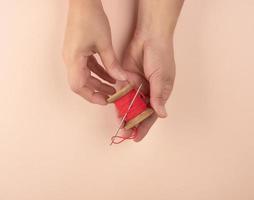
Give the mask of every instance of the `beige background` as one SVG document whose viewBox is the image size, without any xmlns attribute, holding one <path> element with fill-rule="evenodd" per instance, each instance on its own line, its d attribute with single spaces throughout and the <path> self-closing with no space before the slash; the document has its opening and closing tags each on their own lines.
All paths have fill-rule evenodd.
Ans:
<svg viewBox="0 0 254 200">
<path fill-rule="evenodd" d="M 160 200 L 254 200 L 254 194 L 254 66 L 254 0 L 204 0 L 186 1 L 176 30 L 175 45 L 177 68 L 177 76 L 174 93 L 168 104 L 169 116 L 166 120 L 160 120 L 152 128 L 149 135 L 140 144 L 129 142 L 111 147 L 107 145 L 116 125 L 113 119 L 113 107 L 94 106 L 84 101 L 69 90 L 65 76 L 65 68 L 61 60 L 61 49 L 68 1 L 56 0 L 1 0 L 0 35 L 0 113 L 0 200 L 79 200 L 83 199 Z M 134 0 L 105 0 L 105 9 L 111 21 L 115 48 L 119 54 L 126 43 L 132 22 L 134 9 Z"/>
</svg>

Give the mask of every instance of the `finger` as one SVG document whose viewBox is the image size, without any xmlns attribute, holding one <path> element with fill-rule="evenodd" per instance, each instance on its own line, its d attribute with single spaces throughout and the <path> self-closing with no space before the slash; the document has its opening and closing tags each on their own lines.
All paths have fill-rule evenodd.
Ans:
<svg viewBox="0 0 254 200">
<path fill-rule="evenodd" d="M 124 129 L 124 127 L 126 124 L 124 121 L 121 125 L 121 127 L 120 124 L 122 121 L 122 117 L 118 117 L 117 122 L 118 120 L 118 125 L 122 128 L 120 129 L 122 130 L 120 130 L 118 135 L 123 137 L 127 137 L 126 138 L 130 136 L 131 136 L 131 135 L 133 131 L 130 129 L 128 130 Z"/>
<path fill-rule="evenodd" d="M 98 63 L 94 57 L 95 56 L 90 56 L 88 59 L 88 63 L 87 65 L 90 70 L 104 80 L 110 83 L 114 83 L 113 84 L 116 82 L 115 79 L 112 78 L 102 66 Z"/>
<path fill-rule="evenodd" d="M 140 71 L 137 61 L 136 62 L 137 57 L 135 53 L 132 55 L 131 56 L 132 52 L 129 50 L 128 49 L 125 53 L 123 60 L 123 66 L 126 71 L 127 79 L 129 83 L 137 88 L 139 87 L 142 82 L 143 85 L 141 91 L 143 94 L 148 95 L 149 93 L 149 84 L 145 77 L 144 78 L 143 72 Z"/>
<path fill-rule="evenodd" d="M 160 55 L 157 55 L 153 52 L 151 50 L 147 50 L 144 54 L 144 65 L 146 76 L 150 84 L 150 97 L 151 105 L 159 117 L 164 118 L 168 115 L 165 108 L 165 104 L 169 97 L 171 93 L 173 86 L 173 80 L 171 80 L 170 72 L 170 68 L 168 60 L 166 59 L 163 60 Z"/>
<path fill-rule="evenodd" d="M 102 105 L 106 105 L 107 103 L 107 101 L 106 100 L 108 96 L 99 92 L 96 92 L 88 87 L 84 86 L 86 87 L 81 88 L 79 91 L 79 95 L 81 96 L 88 101 L 92 103 Z"/>
<path fill-rule="evenodd" d="M 134 39 L 132 40 L 127 48 L 124 53 L 123 62 L 123 68 L 129 71 L 134 72 L 138 74 L 143 75 L 144 74 L 143 65 L 143 46 L 144 46 L 143 42 L 141 42 L 134 37 Z"/>
<path fill-rule="evenodd" d="M 158 118 L 156 114 L 154 114 L 139 124 L 137 131 L 138 132 L 137 137 L 133 140 L 136 142 L 138 142 L 142 140 L 147 134 L 150 129 L 157 119 Z"/>
<path fill-rule="evenodd" d="M 141 93 L 145 94 L 143 95 L 148 95 L 149 93 L 149 84 L 147 80 L 142 76 L 136 73 L 132 72 L 126 71 L 128 82 L 136 88 L 138 88 L 142 83 Z"/>
<path fill-rule="evenodd" d="M 87 57 L 80 57 L 82 58 L 76 60 L 72 62 L 71 66 L 68 69 L 68 78 L 70 86 L 73 92 L 77 93 L 85 99 L 92 103 L 103 105 L 107 104 L 106 100 L 107 96 L 104 94 L 99 93 L 94 91 L 93 87 L 88 85 L 87 84 L 87 83 L 91 76 L 90 73 L 89 69 L 86 67 L 87 63 Z"/>
<path fill-rule="evenodd" d="M 164 80 L 162 75 L 152 75 L 149 81 L 150 83 L 150 99 L 151 105 L 154 109 L 158 115 L 159 117 L 163 118 L 167 117 L 167 114 L 165 106 L 166 102 L 168 99 L 171 93 L 172 89 L 172 84 L 167 80 L 165 78 Z"/>
<path fill-rule="evenodd" d="M 119 136 L 126 138 L 130 138 L 133 134 L 133 129 L 129 129 L 127 130 L 123 128 L 123 130 L 122 128 L 119 132 Z"/>
<path fill-rule="evenodd" d="M 128 71 L 134 72 L 138 74 L 143 74 L 143 71 L 141 66 L 138 62 L 137 60 L 138 60 L 139 55 L 135 55 L 138 53 L 133 54 L 133 52 L 128 49 L 124 54 L 123 63 L 122 61 L 123 65 L 123 68 Z"/>
<path fill-rule="evenodd" d="M 115 89 L 113 87 L 101 82 L 101 81 L 91 76 L 90 76 L 87 81 L 87 85 L 90 85 L 90 87 L 99 92 L 101 92 L 107 95 L 111 95 L 115 93 Z"/>
<path fill-rule="evenodd" d="M 70 87 L 73 92 L 78 93 L 81 88 L 86 84 L 87 80 L 90 76 L 90 72 L 87 68 L 86 66 L 87 64 L 87 57 L 81 57 L 72 61 L 68 67 L 68 79 Z"/>
<path fill-rule="evenodd" d="M 99 52 L 99 54 L 104 65 L 107 71 L 111 76 L 117 80 L 124 81 L 127 79 L 125 72 L 121 67 L 117 59 L 112 46 L 105 48 Z"/>
</svg>

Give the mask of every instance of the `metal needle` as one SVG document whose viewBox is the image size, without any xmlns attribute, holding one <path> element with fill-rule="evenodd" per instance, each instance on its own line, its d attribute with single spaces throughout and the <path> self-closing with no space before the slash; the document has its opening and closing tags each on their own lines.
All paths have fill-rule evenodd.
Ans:
<svg viewBox="0 0 254 200">
<path fill-rule="evenodd" d="M 122 119 L 116 132 L 114 136 L 112 137 L 114 138 L 118 135 L 118 131 L 119 132 L 124 121 L 132 106 L 139 93 L 141 89 L 143 84 L 141 83 L 137 90 L 137 91 L 134 96 L 125 114 Z M 112 140 L 110 145 L 112 145 L 114 140 Z"/>
</svg>

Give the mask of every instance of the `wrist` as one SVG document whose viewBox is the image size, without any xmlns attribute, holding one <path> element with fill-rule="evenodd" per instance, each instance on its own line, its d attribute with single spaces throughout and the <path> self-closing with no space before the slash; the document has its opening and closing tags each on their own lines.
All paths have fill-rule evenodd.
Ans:
<svg viewBox="0 0 254 200">
<path fill-rule="evenodd" d="M 139 0 L 139 11 L 136 29 L 136 34 L 141 35 L 147 37 L 159 37 L 169 39 L 167 38 L 172 38 L 178 17 L 183 3 L 183 0 L 159 0 L 155 1 Z"/>
<path fill-rule="evenodd" d="M 102 5 L 101 0 L 69 0 L 69 7 L 72 8 L 76 9 L 80 9 L 84 10 L 85 9 L 87 10 L 95 8 L 102 8 Z"/>
<path fill-rule="evenodd" d="M 100 0 L 69 0 L 69 3 L 73 4 L 78 3 L 76 4 L 89 3 L 97 3 L 102 1 Z"/>
</svg>

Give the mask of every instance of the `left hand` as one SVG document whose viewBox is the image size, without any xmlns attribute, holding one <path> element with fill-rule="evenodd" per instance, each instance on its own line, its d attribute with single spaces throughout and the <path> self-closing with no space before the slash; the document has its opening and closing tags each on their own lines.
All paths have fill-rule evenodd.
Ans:
<svg viewBox="0 0 254 200">
<path fill-rule="evenodd" d="M 136 34 L 130 43 L 124 55 L 123 62 L 123 67 L 128 71 L 127 74 L 129 82 L 137 87 L 139 86 L 141 82 L 144 84 L 143 91 L 146 95 L 150 96 L 150 103 L 155 112 L 153 115 L 138 125 L 138 134 L 135 141 L 139 141 L 143 139 L 147 133 L 158 117 L 165 118 L 167 115 L 165 107 L 165 104 L 169 97 L 173 88 L 173 85 L 175 77 L 175 65 L 173 53 L 173 43 L 171 37 L 167 38 L 153 37 L 146 38 L 143 34 Z M 130 132 L 126 130 L 124 134 L 129 134 Z"/>
<path fill-rule="evenodd" d="M 175 78 L 175 65 L 173 49 L 173 35 L 175 26 L 184 0 L 159 0 L 155 1 L 139 0 L 139 6 L 137 23 L 135 33 L 125 53 L 123 61 L 123 67 L 130 73 L 127 73 L 128 81 L 138 87 L 142 81 L 144 85 L 144 93 L 150 97 L 150 103 L 155 112 L 152 116 L 140 123 L 137 130 L 138 132 L 135 141 L 139 141 L 143 139 L 158 117 L 163 118 L 167 116 L 165 105 L 172 91 Z M 130 134 L 130 131 L 124 131 L 124 134 Z"/>
</svg>

